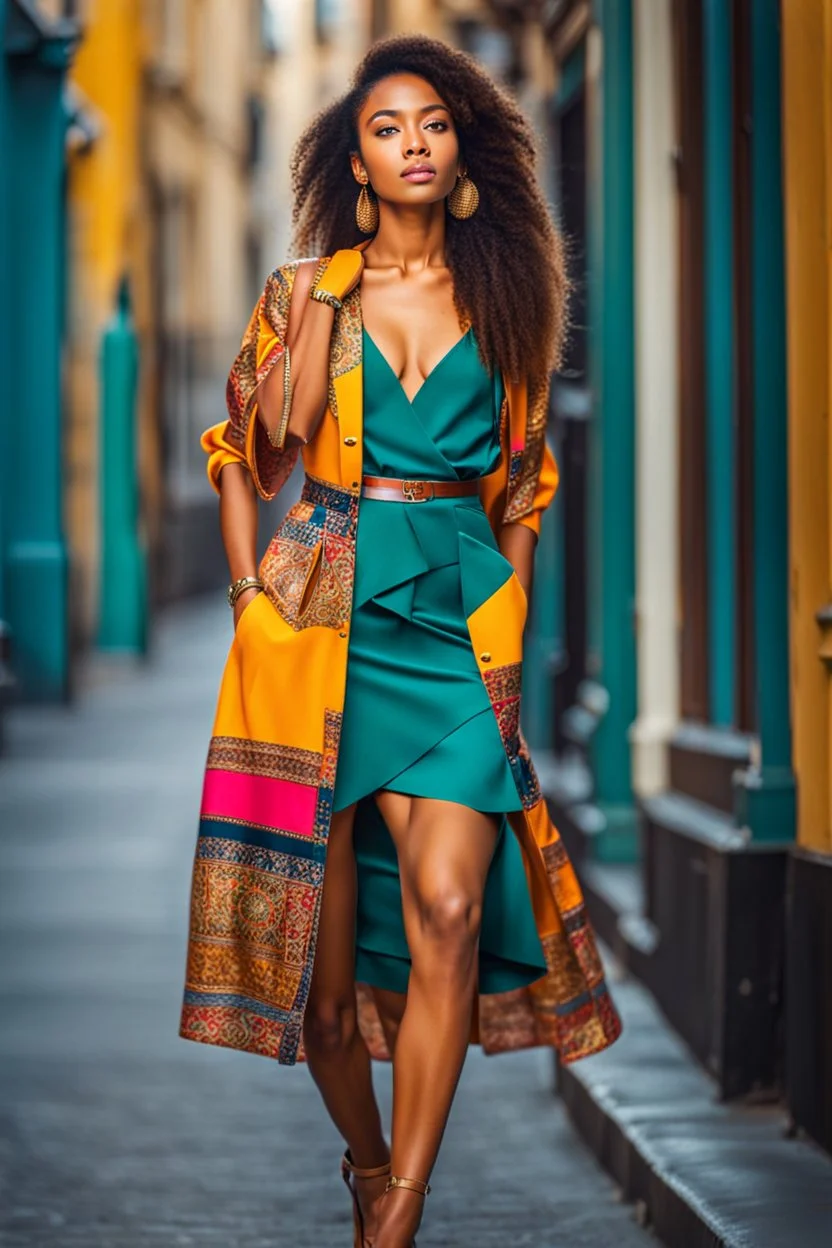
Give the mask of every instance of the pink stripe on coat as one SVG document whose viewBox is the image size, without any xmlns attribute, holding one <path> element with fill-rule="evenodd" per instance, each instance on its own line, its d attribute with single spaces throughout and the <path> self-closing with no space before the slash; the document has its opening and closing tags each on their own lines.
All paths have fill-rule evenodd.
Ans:
<svg viewBox="0 0 832 1248">
<path fill-rule="evenodd" d="M 312 836 L 317 799 L 317 789 L 313 786 L 267 777 L 209 768 L 205 774 L 201 812 L 203 818 L 219 817 L 232 819 L 236 822 L 258 824 L 303 836 Z"/>
</svg>

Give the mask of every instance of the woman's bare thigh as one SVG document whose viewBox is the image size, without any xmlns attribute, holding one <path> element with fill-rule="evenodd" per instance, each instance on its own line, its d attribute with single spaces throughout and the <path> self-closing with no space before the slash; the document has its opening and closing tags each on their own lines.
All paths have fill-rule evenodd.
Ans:
<svg viewBox="0 0 832 1248">
<path fill-rule="evenodd" d="M 353 844 L 353 826 L 356 807 L 354 803 L 333 815 L 328 838 L 321 909 L 316 946 L 315 961 L 310 989 L 310 1003 L 314 1006 L 317 1001 L 345 1001 L 354 996 L 355 946 L 356 868 Z"/>
<path fill-rule="evenodd" d="M 488 870 L 497 840 L 499 817 L 450 801 L 412 796 L 381 790 L 374 797 L 388 827 L 397 852 L 406 930 L 411 911 L 437 895 L 454 893 L 477 904 L 481 902 Z"/>
</svg>

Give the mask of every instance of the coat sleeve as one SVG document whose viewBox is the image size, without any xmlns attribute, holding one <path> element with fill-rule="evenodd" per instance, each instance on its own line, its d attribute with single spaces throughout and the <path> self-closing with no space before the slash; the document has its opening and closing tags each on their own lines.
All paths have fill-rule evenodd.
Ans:
<svg viewBox="0 0 832 1248">
<path fill-rule="evenodd" d="M 283 355 L 293 282 L 298 265 L 294 262 L 280 267 L 270 275 L 253 311 L 229 375 L 226 388 L 228 419 L 205 430 L 201 438 L 201 445 L 208 455 L 207 472 L 212 486 L 218 493 L 220 472 L 228 462 L 242 462 L 249 468 L 259 495 L 266 500 L 273 499 L 291 473 L 298 456 L 299 446 L 278 450 L 272 447 L 265 430 L 257 415 L 257 393 L 259 387 Z"/>
<path fill-rule="evenodd" d="M 559 472 L 556 460 L 544 436 L 540 467 L 535 484 L 530 508 L 525 514 L 518 516 L 515 521 L 532 529 L 539 538 L 543 513 L 551 503 L 556 493 L 559 481 Z"/>
<path fill-rule="evenodd" d="M 549 380 L 544 383 L 529 385 L 525 393 L 525 424 L 520 445 L 511 449 L 507 504 L 503 516 L 503 523 L 520 523 L 530 528 L 539 536 L 543 513 L 553 500 L 559 481 L 559 473 L 556 461 L 546 438 L 546 430 L 549 406 Z"/>
</svg>

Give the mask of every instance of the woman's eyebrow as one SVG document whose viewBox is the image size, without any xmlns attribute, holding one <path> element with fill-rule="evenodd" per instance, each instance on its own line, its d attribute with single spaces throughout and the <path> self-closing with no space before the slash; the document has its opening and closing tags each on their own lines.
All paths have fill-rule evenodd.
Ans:
<svg viewBox="0 0 832 1248">
<path fill-rule="evenodd" d="M 364 123 L 368 126 L 381 116 L 397 117 L 401 115 L 401 110 L 382 109 L 377 111 Z M 437 110 L 450 111 L 446 106 L 438 103 L 435 103 L 424 106 L 418 111 L 422 114 Z"/>
</svg>

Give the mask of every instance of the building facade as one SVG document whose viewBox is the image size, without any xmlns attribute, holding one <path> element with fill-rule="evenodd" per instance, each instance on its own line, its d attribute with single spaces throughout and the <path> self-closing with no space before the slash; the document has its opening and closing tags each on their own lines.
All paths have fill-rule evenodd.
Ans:
<svg viewBox="0 0 832 1248">
<path fill-rule="evenodd" d="M 552 748 L 546 773 L 553 811 L 584 874 L 597 925 L 621 958 L 646 984 L 726 1096 L 785 1094 L 796 1122 L 832 1148 L 832 1038 L 824 988 L 830 974 L 829 875 L 830 859 L 829 610 L 829 68 L 832 10 L 823 0 L 803 6 L 743 0 L 563 0 L 545 7 L 521 5 L 527 23 L 542 27 L 553 70 L 547 137 L 557 170 L 555 210 L 569 242 L 575 283 L 574 326 L 564 369 L 553 384 L 553 413 L 562 477 L 555 535 L 547 558 L 553 571 L 552 639 L 535 637 L 537 697 L 551 708 L 552 736 L 536 733 L 531 743 Z"/>
<path fill-rule="evenodd" d="M 230 6 L 208 0 L 7 0 L 1 12 L 0 131 L 4 168 L 26 170 L 26 195 L 15 177 L 4 179 L 0 212 L 3 319 L 3 471 L 0 576 L 3 685 L 12 672 L 15 698 L 62 698 L 71 694 L 78 660 L 98 640 L 103 597 L 115 578 L 106 556 L 106 497 L 136 496 L 138 544 L 148 552 L 152 603 L 222 583 L 222 559 L 215 505 L 205 479 L 198 434 L 222 408 L 225 376 L 265 270 L 271 266 L 275 216 L 255 195 L 269 163 L 264 145 L 279 128 L 269 113 L 278 58 L 272 3 L 261 0 Z M 138 347 L 136 445 L 110 461 L 103 418 L 102 351 L 120 301 L 124 326 Z M 28 453 L 18 435 L 22 427 L 38 429 L 38 456 Z"/>
<path fill-rule="evenodd" d="M 794 1121 L 832 1152 L 832 1017 L 829 1006 L 832 971 L 832 629 L 832 451 L 828 418 L 832 401 L 832 3 L 816 0 L 795 6 L 784 0 L 782 7 L 782 46 L 786 263 L 788 330 L 789 599 L 791 703 L 794 769 L 798 793 L 797 842 L 790 854 L 787 901 L 786 982 L 786 1092 Z"/>
</svg>

